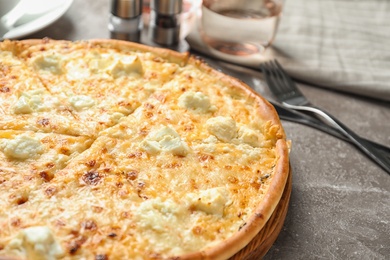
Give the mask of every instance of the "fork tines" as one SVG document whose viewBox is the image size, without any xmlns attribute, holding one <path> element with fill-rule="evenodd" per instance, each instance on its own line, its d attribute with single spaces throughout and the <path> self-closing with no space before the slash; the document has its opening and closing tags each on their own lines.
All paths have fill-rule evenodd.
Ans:
<svg viewBox="0 0 390 260">
<path fill-rule="evenodd" d="M 301 99 L 299 101 L 304 103 L 307 101 L 302 99 L 303 95 L 302 94 L 297 87 L 295 83 L 292 79 L 282 67 L 277 60 L 273 60 L 260 64 L 260 69 L 263 74 L 266 81 L 271 91 L 280 102 L 297 98 Z"/>
</svg>

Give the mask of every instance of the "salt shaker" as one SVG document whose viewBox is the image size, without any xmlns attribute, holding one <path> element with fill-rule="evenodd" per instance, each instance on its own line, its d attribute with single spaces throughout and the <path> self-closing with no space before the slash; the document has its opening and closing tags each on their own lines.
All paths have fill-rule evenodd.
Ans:
<svg viewBox="0 0 390 260">
<path fill-rule="evenodd" d="M 182 0 L 150 0 L 150 12 L 149 33 L 152 41 L 158 44 L 168 46 L 178 44 L 180 35 L 180 15 L 182 11 Z"/>
<path fill-rule="evenodd" d="M 109 20 L 108 28 L 111 34 L 111 38 L 115 39 L 126 40 L 136 42 L 140 42 L 141 32 L 143 26 L 142 21 L 142 9 L 143 5 L 142 0 L 111 0 L 111 14 Z"/>
</svg>

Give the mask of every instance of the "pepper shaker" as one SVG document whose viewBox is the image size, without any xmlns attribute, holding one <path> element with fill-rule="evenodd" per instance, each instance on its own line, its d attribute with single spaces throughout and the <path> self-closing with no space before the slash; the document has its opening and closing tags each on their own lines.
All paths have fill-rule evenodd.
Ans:
<svg viewBox="0 0 390 260">
<path fill-rule="evenodd" d="M 126 40 L 136 42 L 140 42 L 141 35 L 141 31 L 143 26 L 142 21 L 142 9 L 143 5 L 142 0 L 111 0 L 111 14 L 109 20 L 108 28 L 111 34 L 111 38 L 115 39 Z"/>
<path fill-rule="evenodd" d="M 151 40 L 156 43 L 162 45 L 169 46 L 174 45 L 179 43 L 180 33 L 180 15 L 182 11 L 182 0 L 150 0 L 150 13 L 149 32 Z"/>
</svg>

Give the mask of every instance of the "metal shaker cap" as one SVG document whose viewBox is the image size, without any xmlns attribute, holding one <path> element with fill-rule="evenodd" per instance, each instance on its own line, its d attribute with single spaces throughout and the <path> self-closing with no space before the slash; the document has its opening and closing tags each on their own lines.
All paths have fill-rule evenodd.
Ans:
<svg viewBox="0 0 390 260">
<path fill-rule="evenodd" d="M 182 12 L 182 0 L 151 0 L 150 3 L 150 8 L 158 13 L 166 15 L 169 15 L 178 14 Z"/>
<path fill-rule="evenodd" d="M 111 0 L 111 13 L 115 16 L 117 16 L 123 18 L 132 18 L 142 14 L 142 4 L 143 6 L 142 0 Z"/>
</svg>

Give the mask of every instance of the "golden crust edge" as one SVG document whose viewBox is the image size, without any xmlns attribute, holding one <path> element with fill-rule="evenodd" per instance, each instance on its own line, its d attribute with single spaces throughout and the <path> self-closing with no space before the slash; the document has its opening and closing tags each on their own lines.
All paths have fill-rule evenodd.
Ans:
<svg viewBox="0 0 390 260">
<path fill-rule="evenodd" d="M 187 53 L 181 53 L 171 50 L 148 46 L 136 43 L 109 39 L 96 39 L 76 41 L 62 40 L 55 40 L 44 38 L 46 39 L 29 39 L 18 41 L 29 46 L 45 43 L 56 42 L 70 43 L 71 42 L 85 42 L 100 46 L 105 46 L 105 45 L 123 50 L 127 49 L 132 50 L 151 52 L 170 61 L 175 62 L 183 66 L 188 63 L 195 65 L 202 70 L 215 76 L 236 88 L 242 89 L 250 96 L 255 99 L 260 107 L 260 113 L 267 116 L 267 119 L 271 120 L 272 125 L 278 125 L 279 127 L 277 135 L 279 138 L 276 143 L 277 157 L 277 163 L 273 174 L 273 178 L 262 203 L 255 211 L 255 212 L 249 219 L 245 226 L 231 237 L 214 247 L 201 251 L 172 257 L 177 260 L 198 259 L 226 259 L 231 257 L 245 247 L 258 233 L 266 223 L 274 211 L 280 200 L 287 181 L 290 168 L 289 163 L 289 146 L 286 140 L 286 136 L 278 115 L 273 106 L 263 97 L 257 93 L 246 84 L 235 78 L 222 73 L 212 68 L 205 62 Z M 3 255 L 0 259 L 14 259 Z"/>
<path fill-rule="evenodd" d="M 176 257 L 173 259 L 182 260 L 196 260 L 215 259 L 213 260 L 222 259 L 227 259 L 233 256 L 250 243 L 253 239 L 265 225 L 271 216 L 278 204 L 281 198 L 286 185 L 290 168 L 288 156 L 288 148 L 287 143 L 281 139 L 277 141 L 278 161 L 274 171 L 274 177 L 261 205 L 256 209 L 254 214 L 249 219 L 245 226 L 231 237 L 213 248 Z"/>
</svg>

